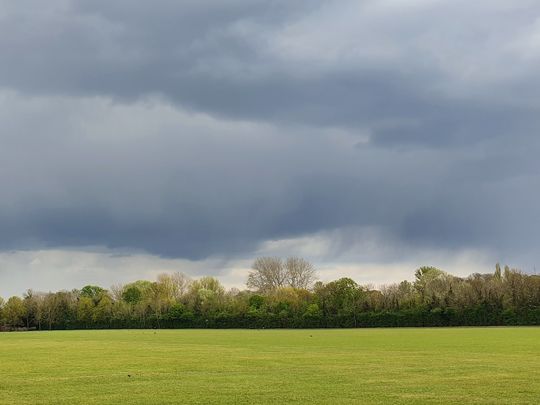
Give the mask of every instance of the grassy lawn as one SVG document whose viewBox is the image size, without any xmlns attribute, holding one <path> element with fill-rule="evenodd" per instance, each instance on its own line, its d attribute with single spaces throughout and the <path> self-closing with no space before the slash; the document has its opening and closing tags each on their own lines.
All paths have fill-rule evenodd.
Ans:
<svg viewBox="0 0 540 405">
<path fill-rule="evenodd" d="M 69 331 L 14 333 L 0 333 L 0 404 L 106 404 L 164 404 L 168 403 L 217 404 L 251 404 L 408 403 L 517 404 L 540 403 L 540 328 L 436 328 L 429 329 L 287 330 L 167 330 Z"/>
</svg>

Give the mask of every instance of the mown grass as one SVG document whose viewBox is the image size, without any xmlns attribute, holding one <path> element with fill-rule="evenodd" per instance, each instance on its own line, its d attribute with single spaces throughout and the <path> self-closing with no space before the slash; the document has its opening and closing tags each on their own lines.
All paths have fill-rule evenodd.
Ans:
<svg viewBox="0 0 540 405">
<path fill-rule="evenodd" d="M 186 404 L 326 404 L 393 403 L 529 404 L 540 403 L 540 328 L 434 328 L 426 329 L 287 330 L 161 330 L 69 331 L 13 333 L 0 333 L 0 404 Z"/>
</svg>

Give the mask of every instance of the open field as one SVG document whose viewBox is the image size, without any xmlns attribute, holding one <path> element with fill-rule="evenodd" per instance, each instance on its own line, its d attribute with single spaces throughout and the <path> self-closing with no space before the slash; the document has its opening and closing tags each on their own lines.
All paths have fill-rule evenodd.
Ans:
<svg viewBox="0 0 540 405">
<path fill-rule="evenodd" d="M 537 403 L 540 398 L 540 328 L 525 328 L 358 329 L 354 330 L 169 330 L 65 331 L 0 334 L 0 404 L 72 404 L 76 403 L 95 404 L 113 403 L 144 404 L 185 403 L 255 404 L 400 403 Z"/>
</svg>

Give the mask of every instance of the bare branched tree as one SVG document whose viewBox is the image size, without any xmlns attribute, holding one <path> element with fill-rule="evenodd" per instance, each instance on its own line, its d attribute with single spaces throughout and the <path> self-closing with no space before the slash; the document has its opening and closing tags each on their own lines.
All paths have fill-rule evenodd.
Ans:
<svg viewBox="0 0 540 405">
<path fill-rule="evenodd" d="M 316 273 L 313 264 L 302 258 L 296 257 L 288 257 L 285 263 L 285 266 L 287 278 L 287 282 L 291 287 L 301 289 L 307 289 L 311 288 L 316 279 Z"/>
<path fill-rule="evenodd" d="M 122 299 L 122 294 L 124 291 L 124 285 L 119 283 L 110 287 L 110 290 L 112 298 L 116 301 L 121 301 Z"/>
<path fill-rule="evenodd" d="M 266 292 L 287 286 L 299 289 L 309 289 L 313 284 L 316 279 L 315 269 L 313 265 L 304 259 L 296 257 L 289 257 L 284 263 L 282 259 L 274 257 L 262 257 L 256 259 L 252 266 L 252 271 L 249 273 L 247 283 L 248 288 L 257 290 L 262 292 Z"/>
<path fill-rule="evenodd" d="M 283 262 L 280 258 L 272 257 L 260 257 L 255 260 L 252 266 L 252 270 L 248 276 L 247 283 L 248 288 L 264 292 L 270 291 L 286 285 L 287 281 L 287 275 L 284 267 Z"/>
</svg>

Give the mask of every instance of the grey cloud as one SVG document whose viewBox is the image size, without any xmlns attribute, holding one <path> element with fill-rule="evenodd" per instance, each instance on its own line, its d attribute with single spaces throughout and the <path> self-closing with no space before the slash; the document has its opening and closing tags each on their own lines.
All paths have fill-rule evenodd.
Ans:
<svg viewBox="0 0 540 405">
<path fill-rule="evenodd" d="M 164 1 L 136 4 L 131 2 L 55 1 L 50 9 L 36 12 L 31 2 L 22 3 L 4 16 L 0 47 L 5 60 L 0 69 L 1 85 L 30 92 L 82 95 L 100 94 L 120 99 L 133 99 L 149 94 L 163 94 L 183 106 L 225 117 L 344 127 L 373 126 L 383 142 L 397 138 L 391 133 L 402 132 L 401 141 L 417 142 L 461 138 L 460 143 L 487 134 L 476 127 L 486 120 L 496 120 L 500 110 L 508 106 L 500 100 L 508 93 L 502 89 L 510 84 L 499 82 L 482 90 L 487 97 L 500 96 L 496 103 L 484 100 L 479 109 L 477 88 L 458 69 L 477 69 L 484 64 L 491 72 L 490 55 L 474 49 L 474 40 L 481 46 L 492 46 L 493 28 L 486 24 L 474 25 L 469 15 L 462 20 L 461 38 L 446 17 L 462 18 L 466 8 L 461 2 L 416 8 L 392 11 L 390 2 L 345 2 L 341 5 L 330 2 L 176 2 Z M 486 2 L 466 10 L 479 18 L 487 12 L 503 33 L 515 33 L 520 25 L 531 26 L 531 11 L 538 11 L 532 2 L 513 7 L 502 7 L 500 2 Z M 344 17 L 339 10 L 348 8 L 358 15 L 358 29 L 349 36 L 339 33 L 341 22 L 319 17 L 322 13 Z M 362 56 L 362 48 L 399 48 L 390 59 L 368 53 Z M 517 89 L 534 74 L 524 70 L 511 85 Z M 461 88 L 457 101 L 439 90 L 447 84 L 453 89 Z M 317 43 L 319 31 L 328 33 L 328 48 L 323 48 Z M 334 48 L 344 48 L 334 61 L 326 62 L 324 52 L 332 54 Z M 505 55 L 492 55 L 501 70 L 513 61 L 497 60 Z M 413 125 L 384 126 L 389 122 L 413 121 Z M 432 136 L 434 128 L 447 131 L 447 136 Z M 440 58 L 448 58 L 448 66 L 441 65 Z M 461 53 L 455 50 L 457 40 L 463 49 Z M 290 41 L 293 50 L 283 51 Z M 527 118 L 532 119 L 537 112 L 535 108 Z M 444 42 L 445 35 L 455 42 Z M 507 22 L 508 14 L 515 25 Z"/>
<path fill-rule="evenodd" d="M 346 227 L 381 227 L 403 242 L 429 249 L 478 247 L 535 260 L 538 184 L 539 119 L 538 102 L 538 47 L 534 41 L 540 9 L 534 1 L 511 5 L 502 1 L 411 2 L 408 8 L 390 1 L 341 2 L 311 1 L 150 2 L 52 1 L 46 9 L 32 0 L 0 3 L 0 84 L 2 91 L 0 118 L 0 249 L 101 245 L 113 248 L 132 248 L 165 256 L 196 258 L 251 252 L 265 240 L 293 237 Z"/>
<path fill-rule="evenodd" d="M 510 236 L 519 232 L 532 238 L 534 230 L 528 220 L 539 212 L 533 204 L 524 205 L 513 220 L 523 228 L 509 227 L 508 215 L 517 193 L 529 193 L 530 184 L 519 180 L 535 169 L 517 156 L 499 153 L 500 159 L 486 159 L 472 150 L 448 149 L 404 150 L 367 145 L 360 149 L 337 142 L 334 133 L 316 133 L 283 127 L 212 120 L 206 117 L 177 112 L 159 101 L 128 106 L 115 105 L 99 99 L 86 100 L 39 98 L 31 101 L 13 94 L 4 100 L 4 121 L 9 116 L 13 128 L 22 127 L 17 138 L 2 137 L 4 143 L 0 155 L 6 169 L 0 177 L 3 188 L 0 246 L 4 249 L 102 245 L 112 248 L 131 248 L 165 256 L 198 259 L 214 255 L 234 255 L 252 251 L 264 240 L 286 238 L 344 227 L 384 227 L 408 243 L 461 248 L 468 246 L 491 246 L 505 250 Z M 40 105 L 47 106 L 49 122 L 25 116 L 24 109 L 39 110 Z M 69 123 L 62 119 L 67 105 L 79 113 Z M 508 145 L 492 145 L 496 151 Z M 507 247 L 516 248 L 517 240 Z M 105 124 L 95 123 L 100 118 Z"/>
</svg>

